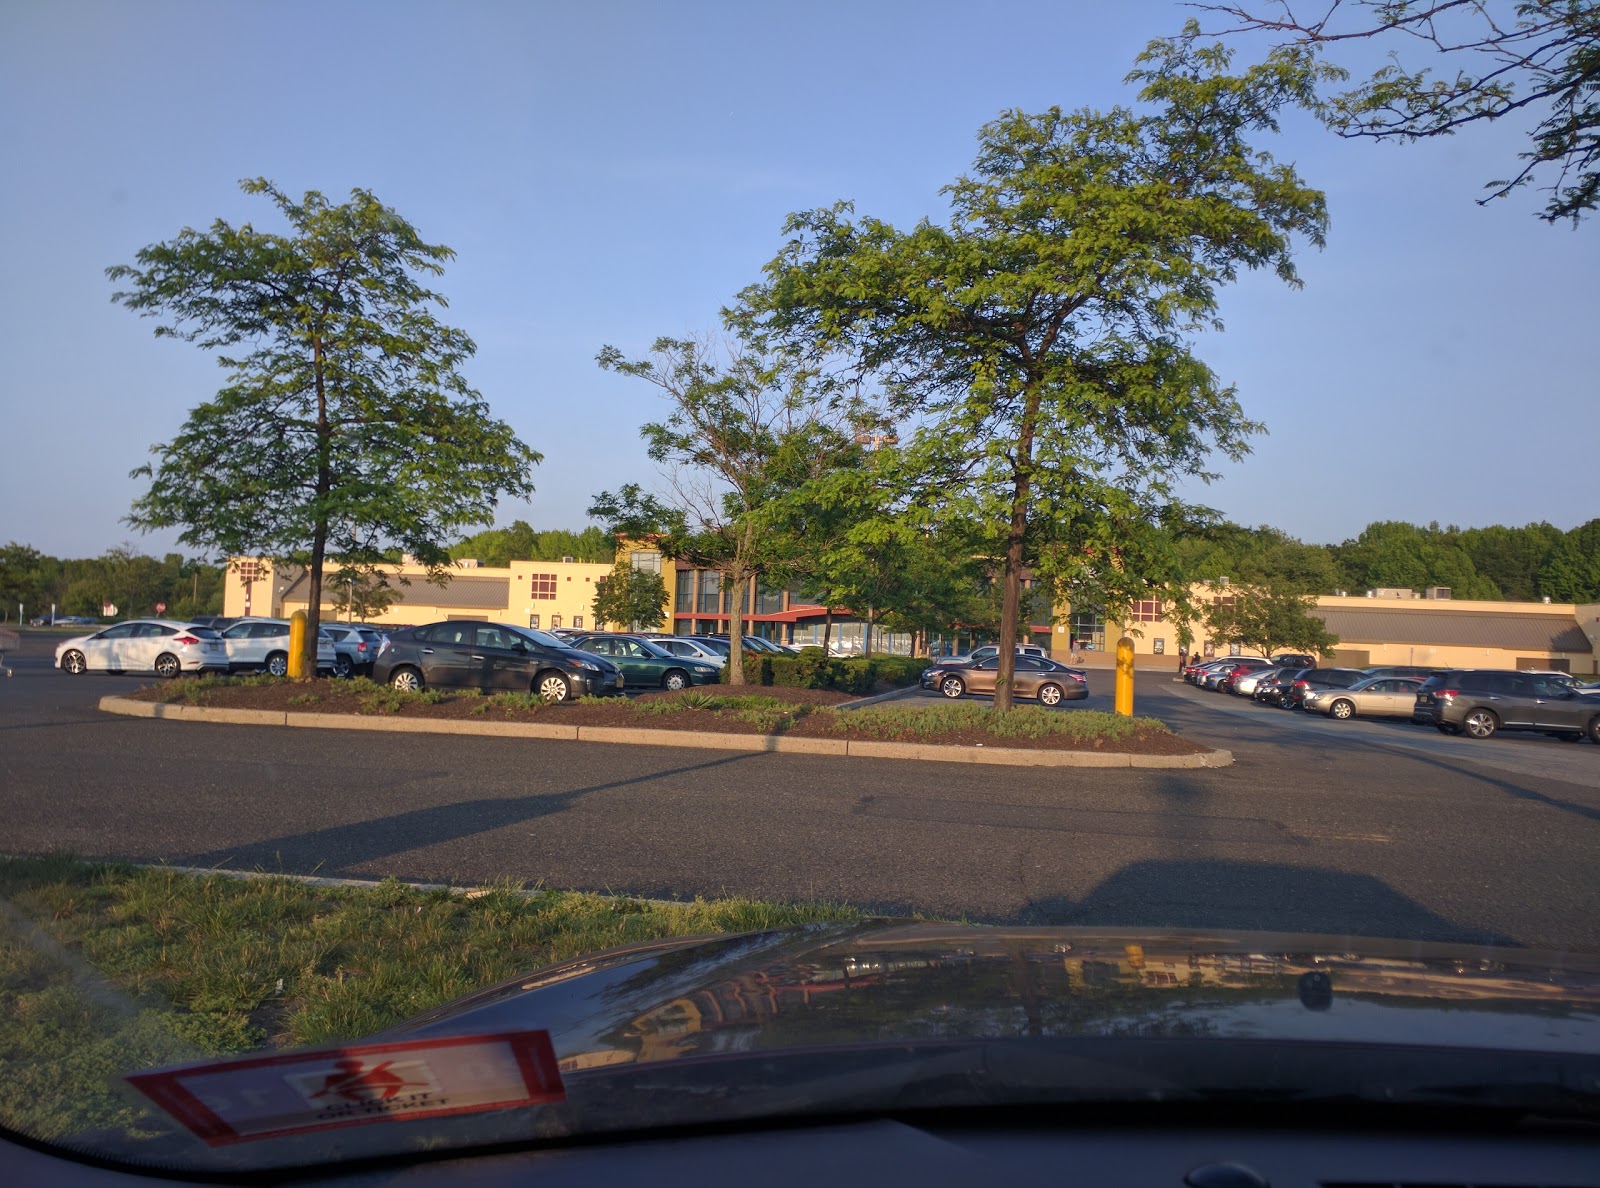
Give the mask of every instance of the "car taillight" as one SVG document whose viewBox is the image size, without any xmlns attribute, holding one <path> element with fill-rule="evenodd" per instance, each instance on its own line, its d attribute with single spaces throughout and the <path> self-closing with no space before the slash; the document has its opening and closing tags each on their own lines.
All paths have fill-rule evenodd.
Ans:
<svg viewBox="0 0 1600 1188">
<path fill-rule="evenodd" d="M 358 642 L 356 649 L 358 653 L 365 652 L 368 646 L 365 642 Z"/>
<path fill-rule="evenodd" d="M 1308 681 L 1304 680 L 1298 680 L 1294 682 L 1294 688 L 1307 689 L 1310 687 Z"/>
<path fill-rule="evenodd" d="M 173 642 L 183 646 L 194 645 L 201 642 L 198 638 L 188 635 L 182 635 L 174 638 Z"/>
<path fill-rule="evenodd" d="M 1086 683 L 1086 675 L 1074 672 L 1070 672 L 1066 674 L 1070 679 L 1073 679 L 1081 683 Z"/>
<path fill-rule="evenodd" d="M 1433 696 L 1441 700 L 1452 699 L 1459 694 L 1459 690 L 1449 689 L 1442 689 L 1434 692 Z"/>
</svg>

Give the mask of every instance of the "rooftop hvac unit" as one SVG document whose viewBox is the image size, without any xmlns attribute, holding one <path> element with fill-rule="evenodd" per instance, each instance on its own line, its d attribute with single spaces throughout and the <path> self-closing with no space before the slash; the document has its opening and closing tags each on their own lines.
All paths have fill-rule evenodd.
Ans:
<svg viewBox="0 0 1600 1188">
<path fill-rule="evenodd" d="M 458 567 L 468 569 L 480 567 L 480 559 L 464 558 L 457 560 L 456 564 Z"/>
<path fill-rule="evenodd" d="M 1444 600 L 1448 600 L 1452 598 L 1452 589 L 1449 587 L 1436 586 L 1425 588 L 1424 597 L 1428 599 Z"/>
<path fill-rule="evenodd" d="M 575 557 L 571 556 L 563 556 L 561 559 L 562 563 L 575 563 Z"/>
</svg>

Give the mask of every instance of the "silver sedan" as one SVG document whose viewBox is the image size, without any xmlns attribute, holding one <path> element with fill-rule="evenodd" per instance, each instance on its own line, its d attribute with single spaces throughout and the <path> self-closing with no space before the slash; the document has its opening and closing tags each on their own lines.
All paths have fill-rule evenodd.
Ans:
<svg viewBox="0 0 1600 1188">
<path fill-rule="evenodd" d="M 1353 717 L 1396 717 L 1411 718 L 1416 704 L 1416 694 L 1423 684 L 1421 679 L 1394 677 L 1372 677 L 1346 688 L 1310 689 L 1305 693 L 1303 709 L 1343 720 Z"/>
</svg>

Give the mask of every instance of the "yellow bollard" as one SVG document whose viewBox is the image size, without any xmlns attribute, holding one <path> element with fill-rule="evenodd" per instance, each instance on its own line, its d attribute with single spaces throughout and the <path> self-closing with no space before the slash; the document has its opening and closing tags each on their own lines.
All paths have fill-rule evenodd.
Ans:
<svg viewBox="0 0 1600 1188">
<path fill-rule="evenodd" d="M 290 617 L 288 668 L 286 673 L 290 679 L 300 680 L 304 678 L 304 646 L 307 629 L 307 613 L 303 610 L 296 610 Z"/>
<path fill-rule="evenodd" d="M 1118 641 L 1116 648 L 1116 665 L 1114 710 L 1117 715 L 1132 716 L 1134 701 L 1134 644 L 1131 638 L 1125 636 Z"/>
</svg>

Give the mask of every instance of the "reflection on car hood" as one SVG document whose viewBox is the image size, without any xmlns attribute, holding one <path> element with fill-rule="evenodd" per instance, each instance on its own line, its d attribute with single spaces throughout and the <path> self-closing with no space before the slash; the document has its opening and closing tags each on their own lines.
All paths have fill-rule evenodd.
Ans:
<svg viewBox="0 0 1600 1188">
<path fill-rule="evenodd" d="M 1422 1044 L 1600 1054 L 1600 958 L 1488 947 L 1282 934 L 1109 931 L 1063 928 L 991 928 L 876 921 L 856 925 L 814 926 L 732 937 L 664 942 L 596 955 L 471 995 L 409 1023 L 402 1031 L 452 1034 L 547 1027 L 565 1069 L 658 1062 L 725 1053 L 873 1043 L 1025 1036 L 1167 1036 Z"/>
</svg>

